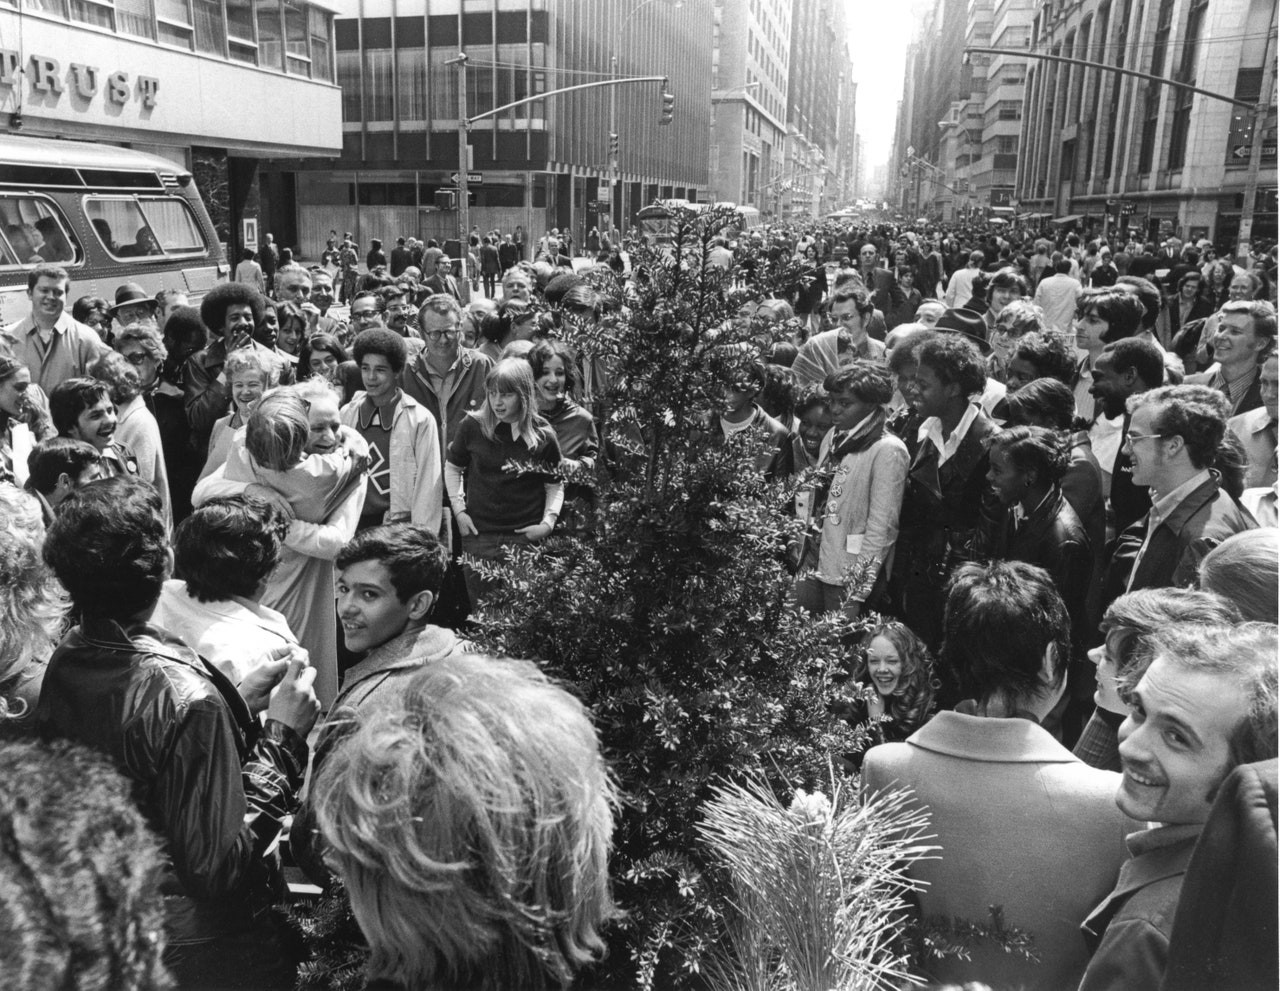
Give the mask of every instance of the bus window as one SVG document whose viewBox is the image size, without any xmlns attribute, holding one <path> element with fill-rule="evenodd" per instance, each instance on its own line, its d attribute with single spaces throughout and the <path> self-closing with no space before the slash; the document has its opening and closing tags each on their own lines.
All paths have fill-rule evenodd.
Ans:
<svg viewBox="0 0 1280 991">
<path fill-rule="evenodd" d="M 3 243 L 0 247 L 0 267 L 28 267 L 44 263 L 75 265 L 81 260 L 81 249 L 57 207 L 51 200 L 30 195 L 0 194 L 0 229 L 3 233 Z"/>
<path fill-rule="evenodd" d="M 188 203 L 179 198 L 140 198 L 140 205 L 163 250 L 172 255 L 206 251 L 206 245 Z"/>
<path fill-rule="evenodd" d="M 182 199 L 175 197 L 128 197 L 88 196 L 85 201 L 85 211 L 104 246 L 114 256 L 120 258 L 153 257 L 159 259 L 169 255 L 182 255 L 205 252 L 207 247 L 189 207 Z"/>
</svg>

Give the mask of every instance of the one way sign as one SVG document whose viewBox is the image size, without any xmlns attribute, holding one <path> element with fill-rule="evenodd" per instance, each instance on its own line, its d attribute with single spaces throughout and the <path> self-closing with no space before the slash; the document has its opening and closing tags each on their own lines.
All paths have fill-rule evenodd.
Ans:
<svg viewBox="0 0 1280 991">
<path fill-rule="evenodd" d="M 467 172 L 466 177 L 468 184 L 483 184 L 483 174 L 476 172 Z M 451 174 L 450 178 L 452 183 L 456 185 L 460 182 L 460 174 L 455 172 Z"/>
</svg>

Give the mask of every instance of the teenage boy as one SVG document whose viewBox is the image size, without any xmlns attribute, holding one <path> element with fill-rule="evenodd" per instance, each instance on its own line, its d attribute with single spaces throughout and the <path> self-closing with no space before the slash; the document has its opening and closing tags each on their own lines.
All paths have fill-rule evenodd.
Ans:
<svg viewBox="0 0 1280 991">
<path fill-rule="evenodd" d="M 850 367 L 828 375 L 824 383 L 834 423 L 821 445 L 818 481 L 813 509 L 813 541 L 816 545 L 816 560 L 801 562 L 814 570 L 802 574 L 797 585 L 797 605 L 816 615 L 842 608 L 854 620 L 882 582 L 881 573 L 887 572 L 898 534 L 898 520 L 910 459 L 904 442 L 886 429 L 886 405 L 894 394 L 889 372 L 879 363 L 860 361 Z"/>
<path fill-rule="evenodd" d="M 139 475 L 138 460 L 129 449 L 113 439 L 117 425 L 116 409 L 106 383 L 95 379 L 73 378 L 60 383 L 52 392 L 49 399 L 51 420 L 59 436 L 89 443 L 100 453 L 104 475 Z"/>
<path fill-rule="evenodd" d="M 360 531 L 383 523 L 406 522 L 422 525 L 433 533 L 439 533 L 442 515 L 442 473 L 437 421 L 430 411 L 398 387 L 407 358 L 406 340 L 393 330 L 377 328 L 361 332 L 354 341 L 353 353 L 364 386 L 339 413 L 343 424 L 357 430 L 369 445 L 371 462 L 367 492 L 359 526 Z"/>
<path fill-rule="evenodd" d="M 46 529 L 53 524 L 59 508 L 71 494 L 79 488 L 103 477 L 102 459 L 96 447 L 83 441 L 62 437 L 51 437 L 37 444 L 31 451 L 26 463 L 27 477 L 24 488 L 39 500 Z"/>
<path fill-rule="evenodd" d="M 475 649 L 448 630 L 428 622 L 444 579 L 449 557 L 442 543 L 426 528 L 409 524 L 392 524 L 360 532 L 337 556 L 337 611 L 347 649 L 362 659 L 344 674 L 343 686 L 317 738 L 311 779 L 354 725 L 356 716 L 386 703 L 398 695 L 417 670 L 444 657 L 471 652 Z M 318 883 L 326 886 L 332 877 L 323 862 L 323 842 L 316 825 L 312 796 L 308 796 L 294 823 L 291 838 L 298 863 Z"/>
</svg>

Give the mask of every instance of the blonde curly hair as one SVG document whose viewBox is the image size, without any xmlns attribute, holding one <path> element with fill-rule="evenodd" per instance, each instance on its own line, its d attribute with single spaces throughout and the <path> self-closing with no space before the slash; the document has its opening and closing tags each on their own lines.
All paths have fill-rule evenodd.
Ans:
<svg viewBox="0 0 1280 991">
<path fill-rule="evenodd" d="M 12 704 L 2 693 L 4 688 L 19 680 L 32 664 L 43 664 L 51 655 L 67 625 L 68 601 L 64 591 L 40 555 L 45 533 L 39 504 L 32 496 L 9 483 L 0 483 L 0 720 L 26 715 L 25 706 Z"/>
</svg>

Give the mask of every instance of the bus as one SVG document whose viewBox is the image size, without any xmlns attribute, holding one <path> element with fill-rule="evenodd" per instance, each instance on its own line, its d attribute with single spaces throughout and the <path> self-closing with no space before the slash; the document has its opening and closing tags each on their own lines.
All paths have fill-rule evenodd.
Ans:
<svg viewBox="0 0 1280 991">
<path fill-rule="evenodd" d="M 221 244 L 190 172 L 166 159 L 123 148 L 66 140 L 0 135 L 0 325 L 8 325 L 30 314 L 27 287 L 29 270 L 40 264 L 56 264 L 68 270 L 71 280 L 70 301 L 89 294 L 113 302 L 116 287 L 132 281 L 150 295 L 167 288 L 185 292 L 193 303 L 212 287 L 228 278 L 230 270 Z"/>
</svg>

